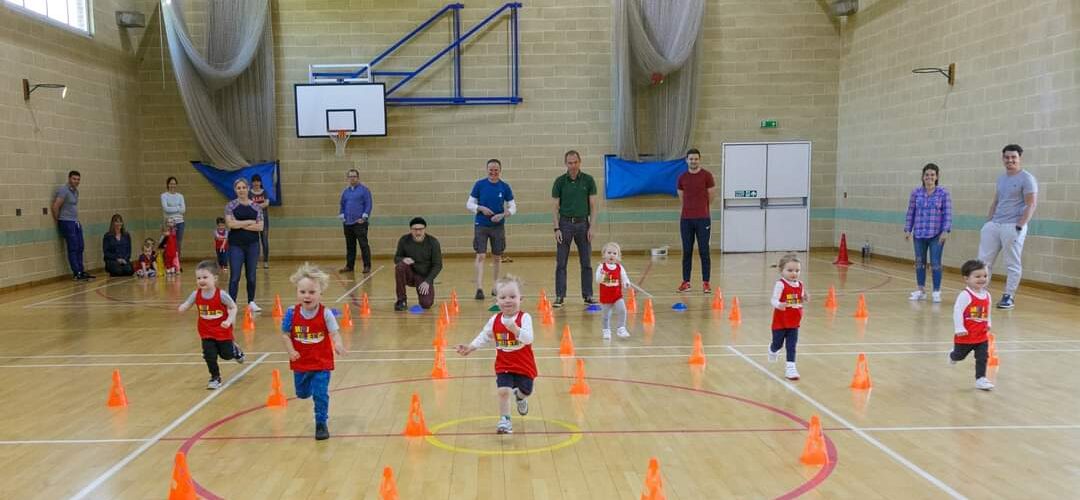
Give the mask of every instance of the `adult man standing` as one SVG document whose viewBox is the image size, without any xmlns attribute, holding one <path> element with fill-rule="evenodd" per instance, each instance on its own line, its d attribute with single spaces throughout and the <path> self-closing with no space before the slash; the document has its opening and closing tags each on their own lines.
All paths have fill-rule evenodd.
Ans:
<svg viewBox="0 0 1080 500">
<path fill-rule="evenodd" d="M 72 272 L 74 280 L 88 280 L 96 278 L 85 272 L 83 261 L 84 243 L 83 230 L 78 218 L 77 208 L 79 197 L 78 187 L 81 180 L 81 174 L 77 171 L 73 170 L 68 173 L 68 182 L 57 188 L 51 208 L 51 212 L 61 234 L 66 242 L 68 262 Z"/>
<path fill-rule="evenodd" d="M 434 303 L 434 283 L 443 266 L 440 244 L 436 238 L 426 234 L 426 221 L 421 217 L 414 217 L 410 222 L 410 233 L 402 236 L 398 242 L 394 259 L 395 263 L 396 301 L 394 307 L 395 311 L 404 311 L 407 307 L 405 286 L 416 287 L 419 305 L 428 310 Z"/>
<path fill-rule="evenodd" d="M 356 245 L 359 241 L 363 266 L 363 273 L 369 273 L 371 269 L 371 252 L 368 240 L 368 230 L 372 207 L 372 199 L 371 194 L 367 187 L 360 182 L 358 169 L 350 169 L 347 173 L 348 186 L 341 193 L 339 218 L 343 223 L 344 234 L 346 239 L 346 266 L 340 269 L 339 272 L 353 272 L 356 255 Z"/>
<path fill-rule="evenodd" d="M 690 279 L 692 268 L 692 257 L 694 242 L 696 238 L 702 270 L 703 293 L 708 294 L 712 292 L 710 281 L 711 268 L 710 245 L 711 215 L 710 204 L 717 190 L 712 174 L 701 166 L 701 155 L 697 149 L 689 149 L 686 156 L 688 171 L 680 175 L 677 181 L 677 191 L 682 203 L 682 210 L 680 220 L 680 229 L 682 244 L 682 283 L 676 291 L 683 293 L 691 291 Z"/>
<path fill-rule="evenodd" d="M 564 153 L 564 163 L 568 171 L 556 178 L 552 187 L 554 235 L 557 246 L 556 283 L 556 299 L 552 306 L 558 308 L 563 306 L 567 287 L 566 274 L 571 240 L 575 243 L 579 254 L 581 289 L 583 299 L 587 305 L 596 304 L 596 300 L 592 296 L 591 244 L 594 234 L 593 224 L 597 215 L 597 189 L 594 179 L 580 170 L 581 159 L 577 151 L 571 150 Z"/>
<path fill-rule="evenodd" d="M 1001 309 L 1012 309 L 1014 305 L 1014 295 L 1020 281 L 1022 272 L 1021 255 L 1028 228 L 1028 224 L 1036 209 L 1038 186 L 1034 176 L 1022 168 L 1021 161 L 1023 150 L 1020 145 L 1010 144 L 1002 149 L 1002 159 L 1006 171 L 997 178 L 995 195 L 989 209 L 988 220 L 980 231 L 979 258 L 991 268 L 999 252 L 1004 251 L 1003 261 L 1007 272 L 1006 284 L 1001 299 L 996 306 Z"/>
<path fill-rule="evenodd" d="M 511 187 L 500 178 L 502 166 L 498 159 L 489 159 L 486 165 L 488 174 L 486 178 L 478 180 L 474 185 L 465 206 L 475 215 L 473 248 L 475 252 L 476 286 L 475 300 L 484 300 L 484 295 L 482 281 L 488 241 L 490 240 L 493 257 L 493 282 L 499 278 L 500 263 L 506 242 L 505 235 L 505 218 L 516 213 L 516 205 Z M 495 296 L 494 286 L 491 296 Z"/>
</svg>

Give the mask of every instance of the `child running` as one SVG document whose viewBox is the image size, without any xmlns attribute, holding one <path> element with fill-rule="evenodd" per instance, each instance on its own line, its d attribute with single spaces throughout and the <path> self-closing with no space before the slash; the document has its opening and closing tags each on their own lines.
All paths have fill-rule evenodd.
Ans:
<svg viewBox="0 0 1080 500">
<path fill-rule="evenodd" d="M 210 379 L 207 385 L 207 390 L 217 390 L 223 385 L 217 358 L 228 360 L 233 359 L 238 363 L 244 363 L 245 354 L 234 341 L 233 330 L 238 308 L 234 300 L 225 292 L 216 286 L 219 272 L 217 265 L 211 261 L 202 261 L 197 265 L 195 275 L 197 288 L 177 310 L 182 313 L 189 309 L 193 304 L 197 306 L 198 316 L 197 326 L 202 345 L 203 356 L 210 374 Z"/>
<path fill-rule="evenodd" d="M 988 391 L 994 388 L 994 384 L 986 377 L 988 354 L 988 333 L 991 326 L 990 310 L 991 298 L 990 294 L 986 289 L 989 279 L 987 265 L 981 260 L 969 260 L 962 265 L 961 271 L 966 287 L 956 298 L 953 315 L 954 323 L 954 348 L 947 354 L 951 365 L 965 359 L 970 352 L 974 351 L 975 365 L 975 388 Z"/>
<path fill-rule="evenodd" d="M 332 311 L 321 304 L 321 295 L 329 285 L 329 275 L 310 263 L 304 263 L 289 279 L 296 286 L 299 303 L 286 312 L 282 322 L 282 338 L 290 360 L 290 368 L 294 373 L 294 383 L 297 397 L 301 399 L 314 398 L 315 440 L 324 440 L 330 437 L 327 424 L 328 418 L 329 395 L 328 390 L 331 372 L 334 368 L 335 355 L 344 356 L 346 351 L 339 333 L 339 328 Z"/>
<path fill-rule="evenodd" d="M 459 345 L 455 348 L 460 355 L 467 356 L 479 348 L 494 342 L 496 350 L 495 367 L 500 419 L 496 428 L 497 434 L 509 434 L 513 432 L 510 417 L 510 395 L 514 393 L 517 403 L 517 412 L 524 417 L 528 412 L 528 397 L 533 392 L 533 382 L 537 375 L 537 370 L 531 344 L 533 340 L 532 317 L 526 312 L 520 310 L 522 298 L 520 279 L 511 275 L 506 275 L 495 282 L 496 299 L 500 312 L 491 317 L 477 336 L 469 345 Z"/>
<path fill-rule="evenodd" d="M 798 380 L 800 376 L 796 367 L 796 351 L 803 304 L 809 299 L 806 290 L 799 278 L 801 271 L 801 262 L 795 254 L 787 254 L 782 257 L 777 266 L 780 272 L 780 277 L 775 284 L 770 302 L 774 308 L 772 323 L 772 342 L 769 348 L 768 360 L 774 363 L 778 358 L 781 347 L 786 347 L 786 362 L 785 377 L 790 380 Z"/>
<path fill-rule="evenodd" d="M 602 340 L 611 340 L 610 320 L 613 310 L 619 313 L 621 319 L 616 334 L 621 338 L 628 338 L 630 334 L 626 327 L 627 315 L 627 310 L 623 296 L 623 289 L 630 286 L 628 273 L 621 263 L 621 248 L 615 241 L 604 244 L 602 251 L 603 262 L 597 267 L 595 278 L 599 285 L 600 304 L 602 311 Z"/>
</svg>

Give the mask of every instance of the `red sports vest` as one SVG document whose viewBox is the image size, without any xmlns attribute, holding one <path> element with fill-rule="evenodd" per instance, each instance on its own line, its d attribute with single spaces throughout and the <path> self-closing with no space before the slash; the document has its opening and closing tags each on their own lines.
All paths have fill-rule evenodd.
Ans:
<svg viewBox="0 0 1080 500">
<path fill-rule="evenodd" d="M 502 349 L 519 345 L 515 335 L 506 328 L 502 321 L 503 313 L 498 313 L 494 319 L 493 334 L 497 351 L 495 363 L 495 373 L 512 373 L 524 375 L 530 378 L 536 378 L 537 370 L 531 345 L 526 345 L 518 350 L 508 351 Z M 520 328 L 524 312 L 519 311 L 515 319 L 515 324 Z"/>
<path fill-rule="evenodd" d="M 988 341 L 990 300 L 989 295 L 984 299 L 980 299 L 973 294 L 970 290 L 964 289 L 969 296 L 971 301 L 967 307 L 963 310 L 963 324 L 968 335 L 955 336 L 955 342 L 965 344 L 976 344 Z"/>
<path fill-rule="evenodd" d="M 204 299 L 201 290 L 196 290 L 195 304 L 199 315 L 197 325 L 200 338 L 224 341 L 233 340 L 233 329 L 231 325 L 226 328 L 221 325 L 228 317 L 228 310 L 221 298 L 221 290 L 216 287 L 213 297 L 209 299 Z"/>
<path fill-rule="evenodd" d="M 296 361 L 290 361 L 290 368 L 294 371 L 321 371 L 334 369 L 334 361 L 333 344 L 324 317 L 325 312 L 324 307 L 321 303 L 313 319 L 306 319 L 301 313 L 301 305 L 297 304 L 294 308 L 291 328 L 289 334 L 294 348 L 299 352 L 300 356 Z"/>
<path fill-rule="evenodd" d="M 601 272 L 603 276 L 601 282 L 599 283 L 600 303 L 605 304 L 613 304 L 623 297 L 621 276 L 623 271 L 621 264 L 616 264 L 615 270 L 608 269 L 606 263 L 602 263 Z"/>
<path fill-rule="evenodd" d="M 803 285 L 799 281 L 797 286 L 792 286 L 786 280 L 780 279 L 779 282 L 783 284 L 783 290 L 779 298 L 780 302 L 786 304 L 787 308 L 783 310 L 773 309 L 772 330 L 799 328 L 802 316 L 802 307 Z"/>
</svg>

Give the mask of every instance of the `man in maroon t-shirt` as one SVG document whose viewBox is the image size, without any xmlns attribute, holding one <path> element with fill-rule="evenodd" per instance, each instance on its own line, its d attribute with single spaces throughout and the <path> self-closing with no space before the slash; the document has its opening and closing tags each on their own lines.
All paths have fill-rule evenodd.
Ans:
<svg viewBox="0 0 1080 500">
<path fill-rule="evenodd" d="M 707 294 L 712 292 L 710 284 L 711 262 L 709 245 L 711 224 L 710 203 L 715 195 L 716 187 L 712 174 L 701 167 L 701 155 L 697 149 L 689 149 L 686 158 L 689 170 L 680 175 L 677 181 L 677 190 L 682 203 L 682 210 L 680 220 L 680 230 L 683 250 L 682 261 L 683 281 L 677 291 L 681 293 L 691 291 L 690 277 L 692 268 L 692 257 L 694 241 L 696 237 L 702 270 L 703 292 Z"/>
</svg>

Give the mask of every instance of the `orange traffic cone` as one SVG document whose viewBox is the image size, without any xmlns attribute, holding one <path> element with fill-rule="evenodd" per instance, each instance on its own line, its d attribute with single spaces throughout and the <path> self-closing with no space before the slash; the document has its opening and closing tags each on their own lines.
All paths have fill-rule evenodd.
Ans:
<svg viewBox="0 0 1080 500">
<path fill-rule="evenodd" d="M 739 298 L 735 297 L 732 301 L 732 308 L 728 318 L 730 322 L 737 323 L 741 322 L 741 314 Z"/>
<path fill-rule="evenodd" d="M 442 307 L 441 314 L 445 324 L 449 326 L 451 322 L 451 317 L 450 313 L 449 306 L 446 302 L 442 302 Z"/>
<path fill-rule="evenodd" d="M 171 500 L 194 500 L 198 499 L 194 486 L 187 464 L 185 453 L 181 451 L 176 454 L 174 462 L 174 466 L 168 499 Z"/>
<path fill-rule="evenodd" d="M 365 318 L 370 317 L 371 311 L 368 294 L 366 292 L 362 294 L 360 302 L 360 317 Z"/>
<path fill-rule="evenodd" d="M 456 316 L 460 313 L 460 308 L 458 300 L 458 296 L 455 288 L 451 292 L 450 300 L 450 304 L 449 308 L 451 313 Z"/>
<path fill-rule="evenodd" d="M 800 458 L 801 463 L 808 465 L 813 465 L 820 466 L 828 463 L 828 457 L 821 427 L 820 420 L 818 415 L 813 415 L 809 424 L 808 435 L 805 443 L 804 450 Z"/>
<path fill-rule="evenodd" d="M 446 365 L 445 357 L 442 346 L 440 346 L 435 348 L 435 354 L 433 366 L 431 373 L 431 378 L 436 379 L 444 379 L 449 377 Z"/>
<path fill-rule="evenodd" d="M 644 489 L 641 495 L 641 500 L 665 500 L 666 496 L 664 495 L 662 477 L 660 473 L 658 460 L 655 456 L 650 459 L 644 484 Z"/>
<path fill-rule="evenodd" d="M 835 311 L 838 307 L 836 296 L 835 287 L 830 285 L 828 292 L 824 305 L 825 309 L 832 311 Z"/>
<path fill-rule="evenodd" d="M 722 292 L 723 291 L 717 290 L 711 305 L 711 309 L 717 311 L 722 311 L 724 308 L 724 302 Z"/>
<path fill-rule="evenodd" d="M 563 357 L 572 357 L 575 353 L 571 332 L 569 325 L 565 325 L 563 331 L 560 346 L 559 355 Z"/>
<path fill-rule="evenodd" d="M 627 313 L 631 313 L 631 314 L 636 312 L 636 294 L 635 289 L 631 287 L 628 289 L 628 293 L 625 302 Z"/>
<path fill-rule="evenodd" d="M 865 353 L 859 353 L 857 360 L 856 370 L 852 381 L 850 385 L 851 389 L 867 390 L 872 388 L 872 382 Z"/>
<path fill-rule="evenodd" d="M 342 313 L 340 322 L 340 326 L 344 328 L 349 328 L 353 327 L 353 322 L 351 314 L 351 308 L 347 302 L 342 305 Z"/>
<path fill-rule="evenodd" d="M 250 306 L 244 309 L 245 310 L 242 328 L 244 329 L 242 330 L 250 332 L 255 330 L 255 324 Z"/>
<path fill-rule="evenodd" d="M 857 305 L 856 311 L 854 317 L 858 319 L 868 319 L 868 312 L 866 304 L 865 296 L 862 294 L 860 294 Z"/>
<path fill-rule="evenodd" d="M 1000 361 L 997 354 L 996 344 L 996 340 L 994 334 L 990 333 L 988 336 L 989 340 L 988 359 L 988 365 L 993 367 L 1000 366 Z"/>
<path fill-rule="evenodd" d="M 543 311 L 542 316 L 542 325 L 554 325 L 554 319 L 552 309 L 550 305 L 548 305 L 547 309 Z"/>
<path fill-rule="evenodd" d="M 575 395 L 587 395 L 590 393 L 590 389 L 585 379 L 584 359 L 577 359 L 575 381 L 570 389 L 570 394 Z"/>
<path fill-rule="evenodd" d="M 126 396 L 126 392 L 122 383 L 120 373 L 118 369 L 114 369 L 112 376 L 112 384 L 107 402 L 107 406 L 113 408 L 127 407 L 128 403 Z"/>
<path fill-rule="evenodd" d="M 550 303 L 546 295 L 546 291 L 542 288 L 540 291 L 540 296 L 538 302 L 538 311 L 542 314 L 547 311 L 550 307 Z"/>
<path fill-rule="evenodd" d="M 837 258 L 834 262 L 834 265 L 840 265 L 847 266 L 851 264 L 848 255 L 846 239 L 846 234 L 842 233 L 841 237 L 839 250 Z"/>
<path fill-rule="evenodd" d="M 385 467 L 383 473 L 383 479 L 379 490 L 380 500 L 398 500 L 399 497 L 395 481 L 393 475 L 393 469 L 390 467 Z"/>
<path fill-rule="evenodd" d="M 437 326 L 435 336 L 432 342 L 432 346 L 435 348 L 442 348 L 447 346 L 447 341 L 445 337 L 445 329 Z"/>
<path fill-rule="evenodd" d="M 274 369 L 272 373 L 271 394 L 267 397 L 266 406 L 269 407 L 283 408 L 287 406 L 287 399 L 282 390 L 282 383 L 280 377 L 280 373 L 278 369 Z"/>
<path fill-rule="evenodd" d="M 275 300 L 272 315 L 273 319 L 282 319 L 284 315 L 281 299 L 279 294 L 275 294 Z"/>
<path fill-rule="evenodd" d="M 649 325 L 655 324 L 655 319 L 653 307 L 652 300 L 651 298 L 646 298 L 645 303 L 644 310 L 642 318 L 641 323 Z"/>
<path fill-rule="evenodd" d="M 689 364 L 694 365 L 705 366 L 707 361 L 704 353 L 701 335 L 699 332 L 695 332 L 693 351 L 689 358 Z"/>
<path fill-rule="evenodd" d="M 426 436 L 431 434 L 426 425 L 421 407 L 419 395 L 413 392 L 406 428 L 402 434 L 408 437 L 419 437 Z"/>
</svg>

